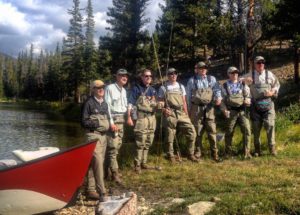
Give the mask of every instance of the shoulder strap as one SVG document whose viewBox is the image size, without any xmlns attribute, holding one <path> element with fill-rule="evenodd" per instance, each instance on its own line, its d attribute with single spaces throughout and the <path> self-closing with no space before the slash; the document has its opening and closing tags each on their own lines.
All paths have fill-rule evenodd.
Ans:
<svg viewBox="0 0 300 215">
<path fill-rule="evenodd" d="M 255 73 L 256 72 L 252 71 L 252 76 L 253 84 L 255 84 Z"/>
<path fill-rule="evenodd" d="M 207 75 L 208 85 L 208 87 L 212 87 L 211 86 L 212 79 L 210 75 Z"/>
<path fill-rule="evenodd" d="M 194 84 L 194 86 L 196 90 L 198 89 L 197 82 L 196 75 L 194 75 L 194 80 L 193 78 Z"/>
<path fill-rule="evenodd" d="M 265 70 L 265 83 L 268 84 L 268 72 L 269 71 Z"/>
<path fill-rule="evenodd" d="M 142 94 L 142 96 L 145 96 L 148 91 L 150 87 L 149 85 Z"/>
<path fill-rule="evenodd" d="M 230 90 L 229 92 L 227 81 L 223 84 L 223 86 L 226 91 L 227 95 L 231 95 Z"/>
</svg>

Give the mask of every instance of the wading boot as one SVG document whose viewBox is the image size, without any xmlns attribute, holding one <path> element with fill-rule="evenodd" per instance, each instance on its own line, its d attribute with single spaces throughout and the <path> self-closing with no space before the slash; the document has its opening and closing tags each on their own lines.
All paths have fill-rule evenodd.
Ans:
<svg viewBox="0 0 300 215">
<path fill-rule="evenodd" d="M 101 194 L 99 198 L 99 202 L 105 202 L 109 200 L 109 196 L 105 193 L 103 194 Z"/>
<path fill-rule="evenodd" d="M 142 163 L 141 168 L 147 170 L 151 170 L 155 169 L 155 167 L 147 165 L 146 163 Z"/>
<path fill-rule="evenodd" d="M 134 171 L 135 169 L 136 174 L 141 174 L 141 166 L 139 165 L 135 165 Z"/>
<path fill-rule="evenodd" d="M 171 156 L 168 158 L 171 163 L 172 164 L 176 164 L 176 160 L 174 156 Z"/>
<path fill-rule="evenodd" d="M 198 163 L 199 162 L 199 158 L 198 160 L 194 155 L 189 155 L 188 158 L 190 161 Z"/>
<path fill-rule="evenodd" d="M 118 184 L 121 185 L 123 185 L 122 181 L 118 172 L 118 170 L 116 170 L 112 172 L 112 180 Z"/>
<path fill-rule="evenodd" d="M 270 152 L 272 156 L 277 156 L 277 152 L 275 147 L 273 144 L 270 148 Z"/>
<path fill-rule="evenodd" d="M 88 191 L 87 195 L 88 199 L 97 200 L 98 200 L 100 196 L 99 195 L 96 191 Z"/>
</svg>

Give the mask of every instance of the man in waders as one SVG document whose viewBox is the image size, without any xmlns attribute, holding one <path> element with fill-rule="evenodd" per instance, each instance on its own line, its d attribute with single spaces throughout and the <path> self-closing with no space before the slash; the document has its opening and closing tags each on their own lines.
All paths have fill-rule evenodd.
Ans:
<svg viewBox="0 0 300 215">
<path fill-rule="evenodd" d="M 188 80 L 187 87 L 187 95 L 189 111 L 190 116 L 195 127 L 197 136 L 196 141 L 196 147 L 195 156 L 200 159 L 202 155 L 202 138 L 205 130 L 207 131 L 211 154 L 212 159 L 218 162 L 219 160 L 217 144 L 216 137 L 216 133 L 215 112 L 214 105 L 219 106 L 222 100 L 220 87 L 214 76 L 207 75 L 207 66 L 204 62 L 200 62 L 195 65 L 195 75 Z"/>
<path fill-rule="evenodd" d="M 194 155 L 195 140 L 196 136 L 195 129 L 190 120 L 188 116 L 186 100 L 186 93 L 185 89 L 183 85 L 177 82 L 177 73 L 174 68 L 170 68 L 167 72 L 168 80 L 164 85 L 160 87 L 158 94 L 158 98 L 160 102 L 164 101 L 164 106 L 162 110 L 164 117 L 164 122 L 166 126 L 166 130 L 167 132 L 166 141 L 168 145 L 168 156 L 171 162 L 175 163 L 173 143 L 175 137 L 175 141 L 177 141 L 176 137 L 176 132 L 177 128 L 186 136 L 189 146 L 188 159 L 194 162 L 198 162 L 198 159 Z M 177 147 L 179 147 L 177 142 Z"/>
<path fill-rule="evenodd" d="M 253 128 L 254 140 L 255 152 L 255 156 L 261 156 L 261 150 L 260 133 L 263 125 L 265 127 L 267 135 L 267 139 L 270 153 L 276 157 L 277 153 L 275 146 L 275 109 L 273 100 L 277 97 L 280 88 L 280 84 L 277 78 L 271 71 L 265 70 L 265 59 L 261 56 L 257 56 L 254 60 L 254 64 L 255 70 L 251 72 L 246 74 L 244 77 L 245 82 L 250 85 L 250 89 L 252 98 L 252 103 L 250 113 Z"/>
<path fill-rule="evenodd" d="M 109 124 L 110 117 L 107 104 L 104 100 L 104 85 L 103 81 L 99 80 L 94 80 L 91 87 L 92 92 L 92 96 L 87 99 L 82 108 L 81 121 L 82 126 L 85 128 L 86 132 L 87 141 L 98 140 L 93 156 L 91 163 L 90 169 L 88 172 L 88 197 L 92 199 L 96 199 L 101 201 L 105 201 L 106 197 L 106 191 L 104 181 L 104 161 L 107 143 L 107 137 L 109 129 L 113 127 Z"/>
<path fill-rule="evenodd" d="M 221 109 L 224 114 L 226 119 L 225 142 L 225 158 L 229 158 L 233 155 L 232 152 L 232 141 L 235 128 L 237 123 L 240 125 L 243 136 L 243 151 L 245 159 L 250 159 L 251 157 L 250 151 L 251 133 L 250 125 L 249 120 L 246 115 L 245 108 L 251 104 L 250 91 L 249 87 L 240 81 L 238 80 L 240 71 L 235 67 L 228 67 L 227 74 L 229 78 L 223 85 L 222 92 L 223 101 L 221 105 Z"/>
<path fill-rule="evenodd" d="M 144 69 L 140 75 L 141 82 L 135 85 L 131 90 L 128 101 L 128 114 L 127 124 L 134 127 L 134 131 L 136 146 L 136 152 L 134 161 L 135 169 L 136 173 L 140 174 L 142 169 L 153 169 L 153 167 L 148 166 L 147 163 L 148 151 L 153 142 L 156 125 L 155 110 L 156 112 L 156 90 L 150 85 L 152 81 L 152 74 L 150 69 Z"/>
<path fill-rule="evenodd" d="M 119 168 L 117 160 L 117 156 L 122 143 L 124 132 L 125 115 L 127 111 L 127 93 L 124 87 L 127 83 L 128 79 L 128 74 L 127 70 L 123 69 L 118 69 L 116 76 L 116 82 L 107 86 L 105 93 L 105 101 L 107 102 L 111 116 L 111 121 L 112 133 L 110 136 L 108 144 L 108 154 L 107 152 L 108 160 L 108 167 L 112 174 L 112 180 L 121 185 L 122 181 L 120 177 Z"/>
</svg>

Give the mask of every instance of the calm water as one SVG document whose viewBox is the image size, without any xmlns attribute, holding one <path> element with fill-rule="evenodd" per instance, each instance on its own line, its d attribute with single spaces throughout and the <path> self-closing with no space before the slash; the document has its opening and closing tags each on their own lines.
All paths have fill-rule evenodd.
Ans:
<svg viewBox="0 0 300 215">
<path fill-rule="evenodd" d="M 84 133 L 78 122 L 66 122 L 63 118 L 56 115 L 50 114 L 35 110 L 31 110 L 19 105 L 13 104 L 0 104 L 0 159 L 12 158 L 15 159 L 11 151 L 18 149 L 29 150 L 36 150 L 40 147 L 45 146 L 53 146 L 58 147 L 61 149 L 67 148 L 84 142 Z"/>
</svg>

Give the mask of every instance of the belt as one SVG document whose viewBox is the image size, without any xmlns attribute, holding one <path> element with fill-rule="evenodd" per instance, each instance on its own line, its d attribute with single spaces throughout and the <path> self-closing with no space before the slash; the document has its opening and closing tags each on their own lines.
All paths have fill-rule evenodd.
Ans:
<svg viewBox="0 0 300 215">
<path fill-rule="evenodd" d="M 99 134 L 103 135 L 107 133 L 107 131 L 99 132 L 101 131 L 93 130 L 88 130 L 87 128 L 86 132 L 88 133 L 92 133 Z"/>
<path fill-rule="evenodd" d="M 244 110 L 244 106 L 243 105 L 239 107 L 234 107 L 228 106 L 228 110 L 240 111 Z"/>
</svg>

